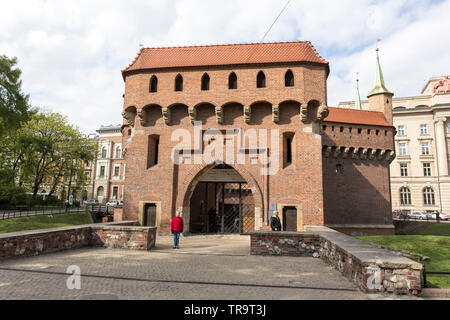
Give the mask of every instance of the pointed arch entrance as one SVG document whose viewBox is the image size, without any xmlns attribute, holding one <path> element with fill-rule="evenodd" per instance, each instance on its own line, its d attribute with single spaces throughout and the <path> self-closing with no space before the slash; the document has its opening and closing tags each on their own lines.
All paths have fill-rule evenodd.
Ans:
<svg viewBox="0 0 450 320">
<path fill-rule="evenodd" d="M 258 229 L 262 222 L 261 209 L 262 200 L 259 189 L 251 177 L 246 173 L 224 164 L 215 164 L 200 171 L 196 177 L 190 182 L 185 194 L 183 215 L 188 226 L 189 233 L 196 234 L 215 233 L 236 234 L 246 234 Z"/>
</svg>

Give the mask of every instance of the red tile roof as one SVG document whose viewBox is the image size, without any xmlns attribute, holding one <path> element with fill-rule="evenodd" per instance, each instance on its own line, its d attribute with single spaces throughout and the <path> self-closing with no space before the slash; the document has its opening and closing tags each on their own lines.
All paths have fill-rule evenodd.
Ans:
<svg viewBox="0 0 450 320">
<path fill-rule="evenodd" d="M 130 65 L 121 72 L 125 78 L 125 72 L 138 70 L 180 67 L 229 65 L 252 64 L 277 63 L 286 62 L 308 62 L 324 64 L 328 66 L 329 62 L 322 58 L 310 42 L 298 41 L 300 42 L 285 42 L 269 43 L 247 44 L 233 44 L 223 45 L 201 46 L 174 47 L 156 48 L 145 48 L 141 49 L 138 55 Z"/>
<path fill-rule="evenodd" d="M 328 122 L 344 123 L 351 124 L 358 124 L 367 125 L 382 126 L 391 127 L 392 125 L 387 122 L 385 118 L 383 113 L 379 112 L 360 110 L 339 108 L 329 107 L 330 113 L 328 117 L 323 121 Z"/>
</svg>

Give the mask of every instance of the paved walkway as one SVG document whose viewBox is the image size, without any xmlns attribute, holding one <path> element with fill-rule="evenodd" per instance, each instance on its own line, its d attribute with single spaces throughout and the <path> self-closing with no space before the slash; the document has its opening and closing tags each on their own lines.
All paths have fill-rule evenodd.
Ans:
<svg viewBox="0 0 450 320">
<path fill-rule="evenodd" d="M 148 252 L 91 248 L 7 261 L 0 264 L 0 299 L 146 299 L 231 300 L 256 300 L 345 299 L 363 299 L 374 298 L 364 294 L 338 272 L 319 259 L 290 257 L 265 257 L 249 255 L 249 236 L 198 236 L 181 238 L 181 249 L 177 250 L 172 249 L 170 237 L 159 237 L 155 250 Z M 68 290 L 66 283 L 68 277 L 66 273 L 67 267 L 75 264 L 81 268 L 81 290 Z"/>
</svg>

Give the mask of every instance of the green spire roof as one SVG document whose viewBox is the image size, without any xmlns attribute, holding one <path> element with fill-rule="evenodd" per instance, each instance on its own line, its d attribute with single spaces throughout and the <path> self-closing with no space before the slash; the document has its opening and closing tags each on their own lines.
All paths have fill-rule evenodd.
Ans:
<svg viewBox="0 0 450 320">
<path fill-rule="evenodd" d="M 383 93 L 387 93 L 394 94 L 388 90 L 385 85 L 384 80 L 384 79 L 379 59 L 378 51 L 379 51 L 377 48 L 377 52 L 376 71 L 376 75 L 375 86 L 369 94 L 368 97 L 378 94 Z"/>
<path fill-rule="evenodd" d="M 362 110 L 362 106 L 361 102 L 359 86 L 359 79 L 357 79 L 357 89 L 355 101 L 355 109 L 360 110 Z"/>
</svg>

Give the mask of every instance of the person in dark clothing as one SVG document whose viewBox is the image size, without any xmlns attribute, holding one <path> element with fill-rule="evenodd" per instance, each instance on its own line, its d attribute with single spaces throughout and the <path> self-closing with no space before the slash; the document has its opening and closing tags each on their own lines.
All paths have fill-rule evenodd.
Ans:
<svg viewBox="0 0 450 320">
<path fill-rule="evenodd" d="M 278 211 L 275 211 L 274 214 L 271 219 L 271 225 L 272 231 L 281 231 L 281 222 L 280 220 Z"/>
<path fill-rule="evenodd" d="M 214 233 L 216 232 L 216 212 L 215 210 L 211 208 L 208 212 L 209 222 L 209 232 Z"/>
</svg>

